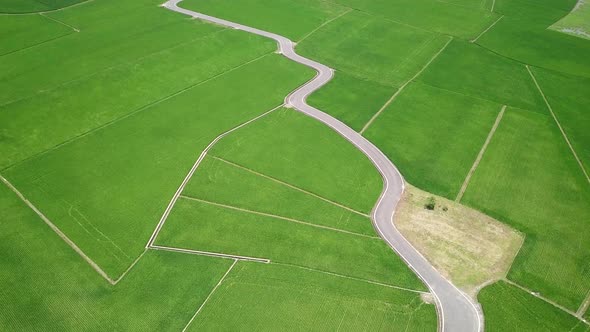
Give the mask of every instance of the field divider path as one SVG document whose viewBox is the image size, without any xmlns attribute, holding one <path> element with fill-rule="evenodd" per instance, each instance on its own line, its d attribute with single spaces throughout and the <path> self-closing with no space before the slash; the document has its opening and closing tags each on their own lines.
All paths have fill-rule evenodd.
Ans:
<svg viewBox="0 0 590 332">
<path fill-rule="evenodd" d="M 503 105 L 485 141 L 474 162 L 465 179 L 459 192 L 456 197 L 455 201 L 460 202 L 469 184 L 470 180 L 480 163 L 482 158 L 498 127 L 507 107 L 506 105 Z"/>
<path fill-rule="evenodd" d="M 237 264 L 238 260 L 235 260 L 219 281 L 211 291 L 200 306 L 192 317 L 183 329 L 182 332 L 185 332 L 200 312 L 220 285 L 222 284 L 226 277 L 232 270 L 236 264 Z"/>
<path fill-rule="evenodd" d="M 526 68 L 543 99 L 550 113 L 572 153 L 585 177 L 590 185 L 590 177 L 586 171 L 583 164 L 581 160 L 578 156 L 562 126 L 554 112 L 548 100 L 542 90 L 533 73 L 528 65 L 525 65 Z"/>
<path fill-rule="evenodd" d="M 223 162 L 227 164 L 251 173 L 280 184 L 292 189 L 296 190 L 331 204 L 341 208 L 365 217 L 370 217 L 369 215 L 351 208 L 311 192 L 280 180 L 270 176 L 263 174 L 251 169 L 238 164 L 232 162 L 222 158 L 211 155 L 211 158 Z"/>
<path fill-rule="evenodd" d="M 237 211 L 245 213 L 263 216 L 295 223 L 317 228 L 348 234 L 351 235 L 363 237 L 371 239 L 380 239 L 379 237 L 348 231 L 336 228 L 312 223 L 296 219 L 278 215 L 274 214 L 251 210 L 234 206 L 210 201 L 193 197 L 187 196 L 181 194 L 180 198 L 199 202 L 223 208 Z"/>
<path fill-rule="evenodd" d="M 370 126 L 382 113 L 397 97 L 405 88 L 407 86 L 417 78 L 446 48 L 454 38 L 452 36 L 439 51 L 433 55 L 429 61 L 413 76 L 400 87 L 396 91 L 386 102 L 370 119 L 363 127 L 360 132 L 361 136 Z"/>
<path fill-rule="evenodd" d="M 106 272 L 102 270 L 98 264 L 96 263 L 88 256 L 52 222 L 34 205 L 15 187 L 10 183 L 7 179 L 0 175 L 0 180 L 10 189 L 31 209 L 63 240 L 77 253 L 101 276 L 106 280 L 112 285 L 115 285 L 118 280 L 116 281 L 110 278 Z"/>
<path fill-rule="evenodd" d="M 50 20 L 67 27 L 71 29 L 76 32 L 80 32 L 80 29 L 70 25 L 66 23 L 51 17 L 49 16 L 43 14 L 45 13 L 39 13 L 39 15 Z"/>
<path fill-rule="evenodd" d="M 475 43 L 481 37 L 493 27 L 505 16 L 503 15 L 502 15 L 488 27 L 484 30 L 475 38 L 469 41 L 472 43 Z"/>
<path fill-rule="evenodd" d="M 145 247 L 148 248 L 153 247 L 158 234 L 161 230 L 180 195 L 192 177 L 194 173 L 207 154 L 210 149 L 221 139 L 232 132 L 241 128 L 269 114 L 284 106 L 281 104 L 231 129 L 219 135 L 202 151 L 197 160 L 193 165 L 189 172 L 182 182 L 169 203 L 155 229 Z"/>
<path fill-rule="evenodd" d="M 287 38 L 276 34 L 182 8 L 177 6 L 182 0 L 170 0 L 161 5 L 170 10 L 219 25 L 231 27 L 275 40 L 278 45 L 278 52 L 291 60 L 313 69 L 317 72 L 316 76 L 290 94 L 285 99 L 285 105 L 293 108 L 327 125 L 354 145 L 369 158 L 382 175 L 384 183 L 384 188 L 378 201 L 372 211 L 371 218 L 376 231 L 385 242 L 396 252 L 427 286 L 435 298 L 440 330 L 458 332 L 468 331 L 473 332 L 482 330 L 483 311 L 479 305 L 456 287 L 429 263 L 394 226 L 393 221 L 396 206 L 400 199 L 404 189 L 404 181 L 402 175 L 388 158 L 374 145 L 357 132 L 338 120 L 306 103 L 307 97 L 331 80 L 334 74 L 333 70 L 327 66 L 297 54 L 294 49 L 295 43 Z M 160 223 L 148 245 L 152 243 L 155 236 L 161 227 Z M 173 200 L 178 198 L 180 191 Z"/>
<path fill-rule="evenodd" d="M 590 323 L 585 320 L 586 319 L 581 318 L 574 312 L 551 300 L 545 297 L 544 297 L 538 293 L 531 290 L 506 278 L 503 281 L 526 292 L 539 299 L 549 304 L 550 304 L 558 309 L 571 315 L 575 317 L 588 326 L 590 326 Z"/>
<path fill-rule="evenodd" d="M 174 247 L 165 246 L 157 245 L 152 245 L 149 249 L 153 250 L 157 250 L 174 252 L 204 256 L 237 260 L 249 261 L 268 264 L 271 263 L 271 260 L 264 258 L 255 257 L 238 255 L 222 253 L 189 249 Z"/>
</svg>

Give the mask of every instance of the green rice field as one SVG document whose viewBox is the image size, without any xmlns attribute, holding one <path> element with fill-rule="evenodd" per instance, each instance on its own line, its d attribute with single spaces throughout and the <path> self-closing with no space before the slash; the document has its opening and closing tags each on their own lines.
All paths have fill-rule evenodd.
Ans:
<svg viewBox="0 0 590 332">
<path fill-rule="evenodd" d="M 382 330 L 435 331 L 439 323 L 435 306 L 427 301 L 427 287 L 375 232 L 370 215 L 384 186 L 376 168 L 355 146 L 319 122 L 283 105 L 285 96 L 315 76 L 312 70 L 282 57 L 273 41 L 241 31 L 212 24 L 161 8 L 162 0 L 0 0 L 0 176 L 11 184 L 0 183 L 0 331 L 290 330 Z M 479 210 L 522 232 L 526 239 L 506 276 L 483 287 L 477 296 L 484 313 L 485 331 L 589 331 L 590 271 L 590 73 L 589 4 L 573 0 L 183 0 L 182 7 L 280 34 L 295 41 L 297 53 L 334 68 L 335 78 L 308 98 L 309 104 L 341 120 L 381 149 L 413 186 Z M 175 193 L 205 148 L 207 152 L 177 198 Z M 267 263 L 232 260 L 231 255 L 268 259 Z M 265 113 L 260 117 L 208 146 L 218 136 Z M 171 211 L 158 234 L 157 226 L 172 199 Z M 156 247 L 146 246 L 153 233 Z"/>
</svg>

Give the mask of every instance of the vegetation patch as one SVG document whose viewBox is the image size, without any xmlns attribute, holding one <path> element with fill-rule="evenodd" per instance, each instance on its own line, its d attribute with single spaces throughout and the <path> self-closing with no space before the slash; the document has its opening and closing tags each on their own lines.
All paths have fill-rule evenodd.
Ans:
<svg viewBox="0 0 590 332">
<path fill-rule="evenodd" d="M 523 241 L 523 235 L 485 214 L 439 196 L 434 196 L 407 184 L 403 197 L 398 206 L 394 221 L 396 226 L 409 241 L 442 273 L 469 294 L 474 295 L 480 286 L 485 283 L 503 278 L 507 273 Z"/>
<path fill-rule="evenodd" d="M 483 306 L 487 331 L 498 332 L 510 330 L 527 331 L 561 331 L 584 332 L 590 331 L 590 327 L 575 317 L 532 295 L 521 289 L 501 281 L 484 288 L 479 294 L 478 299 Z"/>
<path fill-rule="evenodd" d="M 526 234 L 526 240 L 507 278 L 562 305 L 575 312 L 586 296 L 590 285 L 589 262 L 587 253 L 590 249 L 589 234 L 587 223 L 590 218 L 590 187 L 552 118 L 547 115 L 508 108 L 478 168 L 475 172 L 463 198 L 463 202 L 479 209 Z"/>
<path fill-rule="evenodd" d="M 190 326 L 189 331 L 216 330 L 262 330 L 266 331 L 287 330 L 333 330 L 338 329 L 354 331 L 360 330 L 383 331 L 393 330 L 416 331 L 436 330 L 437 322 L 434 305 L 424 303 L 420 298 L 420 294 L 382 286 L 285 265 L 239 262 L 216 291 L 206 306 Z"/>
<path fill-rule="evenodd" d="M 365 136 L 380 147 L 385 154 L 396 164 L 409 182 L 419 187 L 441 196 L 454 199 L 479 152 L 502 105 L 418 83 L 414 83 L 405 88 L 365 132 Z"/>
</svg>

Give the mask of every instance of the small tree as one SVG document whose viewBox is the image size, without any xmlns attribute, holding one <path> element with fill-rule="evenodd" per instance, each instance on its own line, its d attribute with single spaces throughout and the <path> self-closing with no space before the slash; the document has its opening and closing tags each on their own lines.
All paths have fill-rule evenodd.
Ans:
<svg viewBox="0 0 590 332">
<path fill-rule="evenodd" d="M 434 197 L 429 197 L 425 205 L 423 206 L 428 210 L 434 210 L 436 205 L 436 203 Z"/>
</svg>

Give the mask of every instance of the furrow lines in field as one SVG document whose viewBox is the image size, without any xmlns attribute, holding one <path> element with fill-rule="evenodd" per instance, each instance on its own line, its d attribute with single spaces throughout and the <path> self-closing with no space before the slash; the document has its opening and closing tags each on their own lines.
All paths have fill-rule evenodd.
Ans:
<svg viewBox="0 0 590 332">
<path fill-rule="evenodd" d="M 376 285 L 396 289 L 415 293 L 422 294 L 430 294 L 429 292 L 421 291 L 393 285 L 374 281 L 366 279 L 353 277 L 349 276 L 321 270 L 316 269 L 298 265 L 283 263 L 273 262 L 272 264 L 287 266 L 294 267 L 305 270 L 317 272 L 329 275 L 352 280 L 360 281 Z"/>
<path fill-rule="evenodd" d="M 456 197 L 455 201 L 460 202 L 469 184 L 470 180 L 478 166 L 492 138 L 499 125 L 507 107 L 505 104 L 501 109 L 482 147 L 478 154 L 461 187 L 459 192 Z"/>
<path fill-rule="evenodd" d="M 359 133 L 362 135 L 376 119 L 395 99 L 404 89 L 407 85 L 416 79 L 435 59 L 443 52 L 453 39 L 453 37 L 451 37 L 440 50 L 436 53 L 434 55 L 420 70 L 400 87 L 397 90 L 386 102 L 371 118 L 363 127 Z"/>
<path fill-rule="evenodd" d="M 239 260 L 235 260 L 213 289 L 212 290 L 204 301 L 199 307 L 198 309 L 183 329 L 182 331 L 185 332 L 209 300 L 218 287 L 220 286 L 226 277 L 232 270 L 238 261 Z"/>
<path fill-rule="evenodd" d="M 275 178 L 256 171 L 238 164 L 232 162 L 222 158 L 211 155 L 212 158 L 227 164 L 251 173 L 264 178 L 275 182 L 290 188 L 301 192 L 314 197 L 331 204 L 357 214 L 365 217 L 369 217 L 369 215 L 353 209 L 344 205 L 303 189 Z"/>
<path fill-rule="evenodd" d="M 214 202 L 184 195 L 180 195 L 180 197 L 185 199 L 199 202 L 220 207 L 246 213 L 269 217 L 282 220 L 296 223 L 318 228 L 339 232 L 362 237 L 373 239 L 380 239 L 379 237 L 362 234 L 322 225 L 315 224 L 291 218 L 268 213 L 246 209 L 224 204 Z"/>
<path fill-rule="evenodd" d="M 581 160 L 578 156 L 571 143 L 565 131 L 561 125 L 548 100 L 541 88 L 529 66 L 525 64 L 525 66 L 537 88 L 543 99 L 551 115 L 558 127 L 561 133 L 573 155 L 585 177 L 588 183 L 590 184 L 590 177 L 586 171 L 583 164 Z"/>
</svg>

